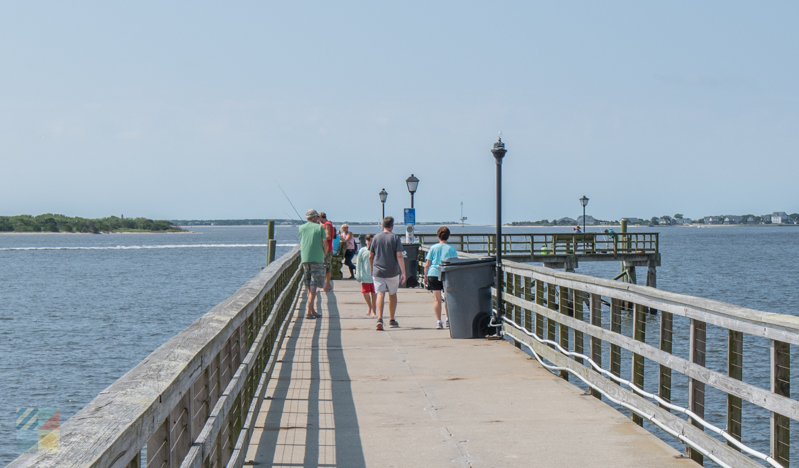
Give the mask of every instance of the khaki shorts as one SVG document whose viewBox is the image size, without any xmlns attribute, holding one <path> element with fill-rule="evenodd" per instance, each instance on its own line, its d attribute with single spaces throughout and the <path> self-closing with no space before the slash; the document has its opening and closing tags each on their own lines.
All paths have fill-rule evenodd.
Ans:
<svg viewBox="0 0 799 468">
<path fill-rule="evenodd" d="M 382 278 L 374 277 L 374 287 L 376 292 L 387 292 L 391 295 L 396 294 L 399 286 L 400 275 L 390 278 Z"/>
<path fill-rule="evenodd" d="M 328 251 L 325 255 L 325 260 L 324 264 L 325 270 L 326 273 L 332 271 L 332 259 L 333 253 L 332 251 Z"/>
<path fill-rule="evenodd" d="M 320 288 L 324 288 L 325 284 L 325 267 L 323 263 L 314 263 L 306 262 L 302 264 L 304 272 L 303 282 L 306 287 L 310 287 L 312 286 Z"/>
</svg>

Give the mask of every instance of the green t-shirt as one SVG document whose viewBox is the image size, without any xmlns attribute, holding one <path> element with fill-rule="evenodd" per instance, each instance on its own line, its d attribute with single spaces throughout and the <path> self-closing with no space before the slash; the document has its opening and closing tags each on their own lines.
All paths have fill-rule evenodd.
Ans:
<svg viewBox="0 0 799 468">
<path fill-rule="evenodd" d="M 323 241 L 326 237 L 324 227 L 318 223 L 308 222 L 299 228 L 299 235 L 301 247 L 301 262 L 306 263 L 324 263 L 324 258 Z"/>
</svg>

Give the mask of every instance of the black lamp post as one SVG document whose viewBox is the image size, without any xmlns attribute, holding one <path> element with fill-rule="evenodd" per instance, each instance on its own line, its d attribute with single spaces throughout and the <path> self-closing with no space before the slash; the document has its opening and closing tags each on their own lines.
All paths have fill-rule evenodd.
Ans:
<svg viewBox="0 0 799 468">
<path fill-rule="evenodd" d="M 409 191 L 411 195 L 411 208 L 414 208 L 414 193 L 416 192 L 419 181 L 412 173 L 411 176 L 406 179 L 406 184 Z"/>
<path fill-rule="evenodd" d="M 386 192 L 384 188 L 379 192 L 379 197 L 382 204 L 382 215 L 381 222 L 382 224 L 382 219 L 386 218 L 385 217 L 385 204 L 387 197 L 388 193 Z"/>
<path fill-rule="evenodd" d="M 496 167 L 496 234 L 495 241 L 496 263 L 495 288 L 497 292 L 495 318 L 494 323 L 500 324 L 504 311 L 504 302 L 502 298 L 503 291 L 502 286 L 502 261 L 501 238 L 502 233 L 501 228 L 502 224 L 501 213 L 501 176 L 502 160 L 506 153 L 505 145 L 501 140 L 501 135 L 496 143 L 495 142 L 491 151 L 495 159 Z"/>
<path fill-rule="evenodd" d="M 583 208 L 583 233 L 587 232 L 586 231 L 586 223 L 585 208 L 589 200 L 586 196 L 583 195 L 579 200 Z"/>
</svg>

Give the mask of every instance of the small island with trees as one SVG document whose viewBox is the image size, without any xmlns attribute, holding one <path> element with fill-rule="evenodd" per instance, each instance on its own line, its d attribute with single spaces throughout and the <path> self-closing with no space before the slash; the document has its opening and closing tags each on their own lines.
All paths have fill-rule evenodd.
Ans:
<svg viewBox="0 0 799 468">
<path fill-rule="evenodd" d="M 50 213 L 34 216 L 28 215 L 6 216 L 0 216 L 0 233 L 90 233 L 94 234 L 109 233 L 189 232 L 166 220 L 153 220 L 141 217 L 135 218 L 128 218 L 112 216 L 98 219 L 91 219 L 76 217 L 68 217 L 63 215 Z"/>
</svg>

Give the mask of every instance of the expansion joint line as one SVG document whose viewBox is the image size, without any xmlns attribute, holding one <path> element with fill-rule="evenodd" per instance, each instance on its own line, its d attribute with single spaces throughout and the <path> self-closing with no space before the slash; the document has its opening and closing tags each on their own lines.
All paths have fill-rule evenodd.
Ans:
<svg viewBox="0 0 799 468">
<path fill-rule="evenodd" d="M 526 334 L 540 343 L 552 345 L 563 355 L 580 358 L 590 363 L 597 372 L 629 388 L 635 393 L 643 397 L 651 399 L 670 409 L 688 416 L 709 430 L 721 436 L 744 452 L 758 459 L 765 461 L 775 468 L 784 468 L 781 464 L 769 456 L 747 446 L 725 431 L 706 421 L 688 409 L 671 403 L 654 394 L 645 391 L 631 382 L 615 375 L 604 369 L 586 355 L 569 351 L 561 347 L 559 343 L 540 337 L 503 316 L 503 322 Z M 591 383 L 570 368 L 546 364 L 543 360 L 528 343 L 506 334 L 510 338 L 528 348 L 539 363 L 550 371 L 566 371 L 574 375 L 591 388 L 597 391 L 613 402 L 639 415 L 672 436 L 685 443 L 703 455 L 723 467 L 731 467 L 684 435 L 673 430 L 657 419 L 655 415 L 649 414 L 627 403 L 617 400 L 601 389 Z"/>
</svg>

